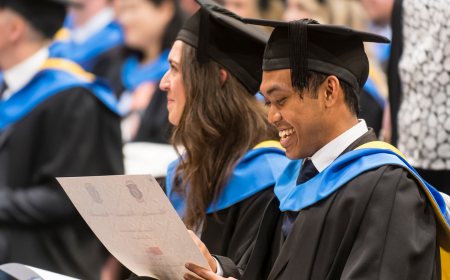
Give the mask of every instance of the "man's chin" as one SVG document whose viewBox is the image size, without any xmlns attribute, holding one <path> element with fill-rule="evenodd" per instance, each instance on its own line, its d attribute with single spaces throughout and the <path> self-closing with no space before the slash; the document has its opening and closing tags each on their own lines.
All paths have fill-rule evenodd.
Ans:
<svg viewBox="0 0 450 280">
<path fill-rule="evenodd" d="M 294 160 L 304 159 L 303 158 L 302 153 L 297 149 L 294 148 L 296 147 L 287 147 L 286 150 L 286 155 L 289 159 Z"/>
</svg>

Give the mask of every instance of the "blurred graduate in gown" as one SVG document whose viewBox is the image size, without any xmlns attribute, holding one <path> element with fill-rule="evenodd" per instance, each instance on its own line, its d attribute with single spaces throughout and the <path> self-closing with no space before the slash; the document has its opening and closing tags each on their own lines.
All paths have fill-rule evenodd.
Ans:
<svg viewBox="0 0 450 280">
<path fill-rule="evenodd" d="M 77 0 L 76 2 L 82 4 L 71 8 L 70 12 L 65 21 L 64 28 L 58 31 L 54 42 L 50 48 L 50 53 L 51 57 L 62 57 L 73 61 L 79 64 L 88 72 L 94 72 L 103 67 L 108 67 L 108 65 L 102 65 L 99 61 L 104 53 L 120 45 L 123 45 L 123 38 L 122 31 L 119 25 L 115 20 L 115 12 L 112 6 L 111 0 Z"/>
<path fill-rule="evenodd" d="M 118 19 L 124 30 L 125 46 L 119 46 L 108 51 L 99 61 L 99 67 L 94 70 L 96 74 L 107 79 L 113 86 L 115 93 L 119 100 L 119 110 L 123 117 L 122 126 L 123 138 L 125 142 L 133 141 L 163 143 L 169 143 L 172 127 L 168 121 L 168 112 L 166 107 L 167 99 L 167 93 L 159 88 L 160 81 L 169 68 L 168 55 L 177 34 L 183 23 L 183 16 L 177 0 L 116 0 L 116 7 Z"/>
<path fill-rule="evenodd" d="M 79 65 L 67 60 L 49 58 L 48 43 L 64 23 L 68 1 L 44 0 L 0 0 L 0 66 L 3 71 L 2 85 L 0 95 L 0 263 L 17 262 L 84 279 L 99 279 L 101 269 L 108 255 L 105 249 L 79 215 L 54 177 L 108 175 L 123 174 L 123 162 L 121 149 L 120 124 L 116 100 L 112 92 L 91 74 L 85 72 Z"/>
</svg>

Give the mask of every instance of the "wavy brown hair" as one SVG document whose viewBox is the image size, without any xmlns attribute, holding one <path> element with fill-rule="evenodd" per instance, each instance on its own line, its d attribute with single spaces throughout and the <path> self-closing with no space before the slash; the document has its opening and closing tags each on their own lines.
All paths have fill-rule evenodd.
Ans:
<svg viewBox="0 0 450 280">
<path fill-rule="evenodd" d="M 227 70 L 227 78 L 222 87 L 221 82 L 221 65 L 211 59 L 208 63 L 201 65 L 197 62 L 195 48 L 183 43 L 181 62 L 180 66 L 186 95 L 186 101 L 179 125 L 174 128 L 172 143 L 175 148 L 180 145 L 185 148 L 185 155 L 181 157 L 175 176 L 173 189 L 177 192 L 187 195 L 187 205 L 183 220 L 188 228 L 197 232 L 202 225 L 204 230 L 206 226 L 206 211 L 211 203 L 216 203 L 222 192 L 239 160 L 250 150 L 262 141 L 279 139 L 277 130 L 267 121 L 267 112 L 259 101 Z M 189 192 L 185 192 L 188 185 Z"/>
</svg>

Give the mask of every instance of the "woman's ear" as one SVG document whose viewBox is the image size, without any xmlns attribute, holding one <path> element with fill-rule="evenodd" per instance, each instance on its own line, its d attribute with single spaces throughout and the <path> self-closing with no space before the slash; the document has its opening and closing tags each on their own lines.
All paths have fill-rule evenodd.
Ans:
<svg viewBox="0 0 450 280">
<path fill-rule="evenodd" d="M 227 72 L 223 69 L 220 70 L 221 74 L 221 86 L 223 87 L 226 81 L 227 77 Z"/>
</svg>

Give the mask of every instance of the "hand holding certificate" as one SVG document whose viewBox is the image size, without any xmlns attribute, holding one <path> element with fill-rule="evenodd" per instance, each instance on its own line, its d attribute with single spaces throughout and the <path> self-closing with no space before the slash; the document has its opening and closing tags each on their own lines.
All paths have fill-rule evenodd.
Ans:
<svg viewBox="0 0 450 280">
<path fill-rule="evenodd" d="M 131 175 L 125 176 L 87 177 L 69 178 L 58 178 L 58 180 L 75 206 L 86 222 L 108 250 L 129 269 L 139 276 L 148 276 L 160 279 L 183 279 L 183 275 L 189 271 L 184 267 L 187 262 L 209 269 L 210 267 L 168 199 L 152 175 Z"/>
</svg>

